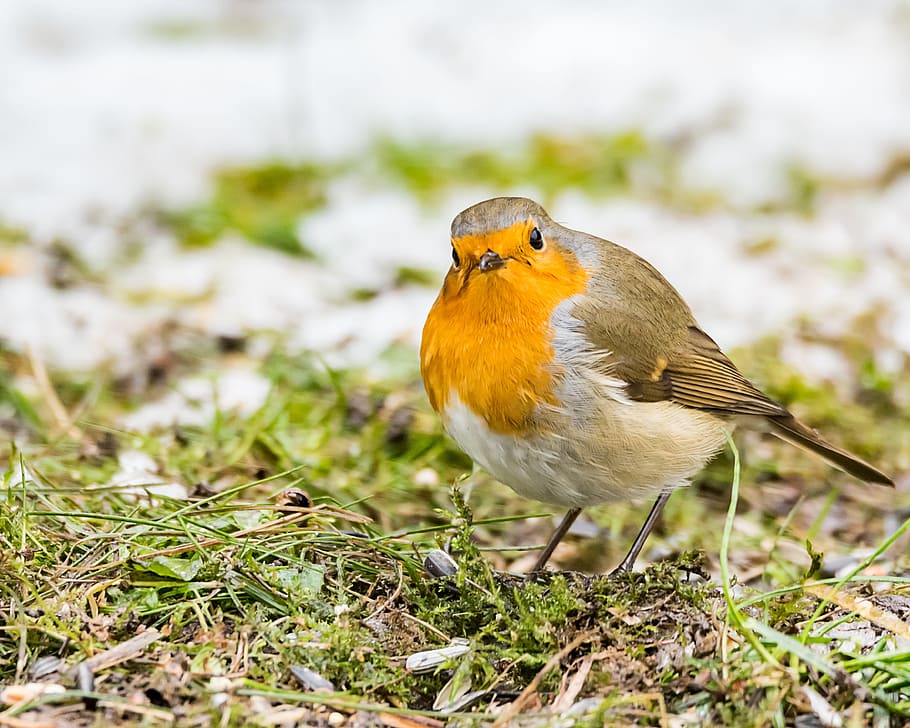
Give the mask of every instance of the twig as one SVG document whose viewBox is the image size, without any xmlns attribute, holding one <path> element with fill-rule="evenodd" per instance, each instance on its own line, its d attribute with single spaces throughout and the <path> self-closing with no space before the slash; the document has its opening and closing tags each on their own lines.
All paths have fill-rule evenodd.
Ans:
<svg viewBox="0 0 910 728">
<path fill-rule="evenodd" d="M 381 723 L 389 728 L 441 728 L 445 725 L 442 721 L 424 716 L 407 716 L 381 712 L 378 717 Z"/>
<path fill-rule="evenodd" d="M 561 660 L 582 644 L 596 636 L 597 632 L 592 630 L 578 635 L 570 642 L 549 659 L 518 697 L 502 711 L 493 724 L 493 728 L 499 728 L 508 724 L 523 708 L 536 692 L 544 677 L 552 670 L 559 665 Z"/>
<path fill-rule="evenodd" d="M 583 658 L 580 665 L 563 690 L 553 703 L 552 708 L 554 712 L 563 713 L 573 705 L 585 682 L 592 668 L 596 655 L 590 654 Z"/>
<path fill-rule="evenodd" d="M 446 643 L 451 642 L 451 637 L 427 622 L 405 611 L 401 611 L 400 616 L 405 619 L 420 625 L 429 631 L 441 638 Z"/>
<path fill-rule="evenodd" d="M 910 626 L 891 611 L 880 608 L 867 599 L 859 598 L 847 592 L 843 592 L 826 585 L 811 583 L 805 585 L 805 591 L 846 610 L 856 614 L 902 638 L 910 639 Z"/>
<path fill-rule="evenodd" d="M 92 671 L 96 673 L 134 657 L 160 638 L 161 634 L 156 628 L 149 628 L 143 632 L 107 650 L 96 654 L 79 664 L 87 664 Z M 78 665 L 68 670 L 67 675 L 70 679 L 74 679 Z"/>
<path fill-rule="evenodd" d="M 31 343 L 27 345 L 28 358 L 36 383 L 54 418 L 57 429 L 65 434 L 72 426 L 71 418 L 59 398 L 53 386 L 43 361 Z"/>
<path fill-rule="evenodd" d="M 403 589 L 403 569 L 400 562 L 395 562 L 398 579 L 398 583 L 393 593 L 377 608 L 364 620 L 374 619 L 379 615 L 391 604 L 399 597 Z"/>
<path fill-rule="evenodd" d="M 55 728 L 59 725 L 55 722 L 43 721 L 39 722 L 31 720 L 27 720 L 11 716 L 0 715 L 0 726 L 7 728 Z"/>
</svg>

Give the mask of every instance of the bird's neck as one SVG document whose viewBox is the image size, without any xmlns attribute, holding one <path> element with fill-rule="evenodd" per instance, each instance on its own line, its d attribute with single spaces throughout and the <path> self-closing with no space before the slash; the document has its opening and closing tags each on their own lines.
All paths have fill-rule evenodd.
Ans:
<svg viewBox="0 0 910 728">
<path fill-rule="evenodd" d="M 564 300 L 584 290 L 588 275 L 579 267 L 576 275 L 565 278 L 546 277 L 538 280 L 504 270 L 476 276 L 458 291 L 443 289 L 428 317 L 421 346 L 421 367 L 428 396 L 432 405 L 445 421 L 447 407 L 454 396 L 485 422 L 491 430 L 505 434 L 525 434 L 536 427 L 535 414 L 541 404 L 556 405 L 554 378 L 558 373 L 554 366 L 553 334 L 550 320 L 553 310 Z"/>
</svg>

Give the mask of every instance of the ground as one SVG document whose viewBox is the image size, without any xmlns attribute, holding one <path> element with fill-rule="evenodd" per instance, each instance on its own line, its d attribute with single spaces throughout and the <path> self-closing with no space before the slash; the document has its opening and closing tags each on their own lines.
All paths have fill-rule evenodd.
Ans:
<svg viewBox="0 0 910 728">
<path fill-rule="evenodd" d="M 515 722 L 550 726 L 564 713 L 583 723 L 604 720 L 658 725 L 787 723 L 804 714 L 839 711 L 856 725 L 908 713 L 910 595 L 903 595 L 907 520 L 893 533 L 880 506 L 889 496 L 757 436 L 743 438 L 744 465 L 736 517 L 725 512 L 734 473 L 731 457 L 720 458 L 687 491 L 676 493 L 658 534 L 644 554 L 654 564 L 631 576 L 584 576 L 606 569 L 622 555 L 644 507 L 599 508 L 556 557 L 561 570 L 531 578 L 509 572 L 528 568 L 528 548 L 544 542 L 551 519 L 526 517 L 544 510 L 475 474 L 469 509 L 459 487 L 471 465 L 441 433 L 414 375 L 374 379 L 361 372 L 331 370 L 315 355 L 289 355 L 275 348 L 260 365 L 271 386 L 263 407 L 249 414 L 218 410 L 211 422 L 157 428 L 152 436 L 124 430 L 118 423 L 129 409 L 158 392 L 188 363 L 245 359 L 243 341 L 191 341 L 143 370 L 144 388 L 131 381 L 51 377 L 42 397 L 28 398 L 7 383 L 5 398 L 16 410 L 3 426 L 17 435 L 4 484 L 2 581 L 9 617 L 0 637 L 1 678 L 7 686 L 63 685 L 67 692 L 40 692 L 0 713 L 0 722 L 21 715 L 51 724 L 106 725 L 116 722 L 242 725 L 326 721 L 356 725 L 476 724 L 511 710 Z M 852 438 L 837 422 L 861 419 L 868 456 L 887 464 L 906 448 L 906 412 L 891 399 L 910 392 L 910 377 L 856 393 L 862 405 L 836 402 L 791 372 L 766 372 L 765 381 L 785 383 L 773 394 L 811 404 L 810 417 L 843 441 Z M 467 638 L 469 650 L 425 673 L 405 669 L 409 654 L 446 646 L 455 637 Z M 446 547 L 459 565 L 454 575 L 434 578 L 422 561 Z M 93 686 L 79 684 L 78 663 L 100 659 Z M 141 644 L 110 666 L 104 652 L 132 639 Z M 27 371 L 34 363 L 7 352 L 9 372 Z M 53 413 L 80 413 L 79 426 Z M 332 687 L 312 690 L 315 673 Z M 463 707 L 454 698 L 477 692 Z"/>
</svg>

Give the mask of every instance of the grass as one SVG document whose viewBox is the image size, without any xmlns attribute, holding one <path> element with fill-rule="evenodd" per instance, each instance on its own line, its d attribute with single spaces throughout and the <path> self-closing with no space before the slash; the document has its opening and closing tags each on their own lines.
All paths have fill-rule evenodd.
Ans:
<svg viewBox="0 0 910 728">
<path fill-rule="evenodd" d="M 153 204 L 145 215 L 170 231 L 185 247 L 209 246 L 228 234 L 293 255 L 316 257 L 299 234 L 300 220 L 326 206 L 331 181 L 354 177 L 368 184 L 396 185 L 428 205 L 455 188 L 467 186 L 481 187 L 499 194 L 514 193 L 516 189 L 534 188 L 536 196 L 545 206 L 569 189 L 597 199 L 621 196 L 643 197 L 691 214 L 730 205 L 719 190 L 693 190 L 679 184 L 681 149 L 668 142 L 648 137 L 635 128 L 610 134 L 596 133 L 568 136 L 537 132 L 520 144 L 505 147 L 477 148 L 427 141 L 404 141 L 392 138 L 382 139 L 358 159 L 291 164 L 277 159 L 249 165 L 226 166 L 214 172 L 211 196 L 187 208 L 162 208 Z M 794 167 L 786 197 L 769 206 L 767 211 L 790 210 L 810 215 L 824 182 Z M 427 272 L 402 269 L 401 278 L 426 280 Z"/>
<path fill-rule="evenodd" d="M 511 150 L 493 149 L 464 149 L 456 146 L 433 143 L 406 144 L 390 139 L 379 142 L 374 149 L 375 163 L 384 179 L 396 181 L 417 197 L 426 199 L 459 185 L 480 185 L 505 190 L 529 185 L 538 189 L 542 200 L 549 201 L 556 194 L 567 189 L 577 189 L 597 197 L 629 193 L 633 190 L 667 191 L 670 187 L 669 178 L 672 173 L 672 154 L 666 146 L 645 138 L 641 133 L 632 130 L 612 135 L 593 134 L 576 137 L 562 137 L 550 134 L 533 134 L 522 147 Z"/>
<path fill-rule="evenodd" d="M 675 496 L 656 545 L 676 531 L 680 546 L 706 546 L 706 555 L 679 550 L 635 575 L 616 578 L 555 571 L 530 580 L 493 569 L 511 565 L 511 540 L 524 529 L 524 547 L 543 541 L 547 524 L 523 519 L 538 508 L 480 479 L 472 496 L 476 519 L 457 486 L 470 463 L 445 439 L 423 400 L 412 366 L 378 382 L 364 372 L 331 370 L 317 356 L 289 354 L 277 343 L 270 357 L 247 363 L 270 381 L 270 395 L 251 416 L 219 410 L 210 424 L 161 428 L 149 434 L 125 431 L 118 422 L 144 401 L 102 377 L 102 384 L 52 371 L 48 381 L 59 408 L 21 388 L 29 363 L 8 351 L 2 401 L 21 434 L 9 453 L 0 496 L 0 590 L 7 619 L 0 629 L 0 685 L 63 684 L 65 692 L 40 694 L 0 711 L 0 726 L 22 716 L 96 724 L 271 725 L 293 714 L 305 722 L 366 713 L 469 725 L 497 720 L 491 705 L 513 704 L 513 722 L 580 703 L 578 720 L 662 725 L 683 714 L 708 724 L 786 725 L 805 712 L 829 708 L 857 726 L 882 715 L 901 722 L 910 712 L 910 657 L 894 625 L 906 619 L 908 577 L 862 575 L 872 556 L 837 580 L 809 577 L 786 558 L 831 502 L 824 487 L 804 494 L 786 514 L 774 515 L 759 501 L 740 501 L 738 484 L 775 477 L 783 488 L 788 478 L 760 461 L 719 460 L 689 494 Z M 822 417 L 832 393 L 812 391 L 794 375 L 756 366 L 774 346 L 766 340 L 738 357 L 768 380 L 777 396 L 801 397 Z M 146 453 L 156 465 L 152 480 L 181 483 L 189 497 L 172 498 L 116 483 L 113 477 L 127 451 Z M 841 494 L 856 518 L 846 537 L 893 558 L 909 521 L 891 538 L 876 537 L 867 525 L 876 507 L 854 500 L 848 487 Z M 860 356 L 856 376 L 880 398 L 873 411 L 884 431 L 906 427 L 903 413 L 885 395 L 906 391 L 903 377 L 885 387 Z M 100 668 L 91 687 L 78 685 L 74 669 L 145 632 L 155 639 L 121 663 Z M 403 669 L 408 654 L 444 646 L 457 636 L 469 640 L 470 651 L 426 675 Z M 594 521 L 614 525 L 608 554 L 625 546 L 639 511 L 595 508 Z M 423 556 L 447 542 L 460 567 L 453 577 L 433 578 L 424 571 Z M 899 438 L 865 432 L 880 457 L 898 457 Z M 330 682 L 333 690 L 312 692 L 293 675 L 303 667 Z M 185 336 L 186 352 L 172 352 L 175 362 L 198 361 L 205 344 Z M 748 586 L 735 583 L 757 555 L 768 562 Z M 705 541 L 685 525 L 693 516 L 722 538 Z M 53 412 L 82 410 L 79 427 L 59 426 Z M 836 548 L 838 541 L 815 528 L 816 547 Z M 180 364 L 162 374 L 166 383 L 185 374 Z M 209 361 L 238 355 L 211 347 Z M 720 580 L 710 578 L 719 546 Z M 572 542 L 559 558 L 572 561 Z M 712 503 L 715 483 L 725 494 Z"/>
<path fill-rule="evenodd" d="M 471 471 L 471 463 L 443 434 L 422 393 L 413 350 L 397 345 L 383 355 L 381 380 L 365 371 L 331 369 L 318 354 L 290 351 L 274 336 L 266 355 L 248 356 L 245 338 L 215 340 L 197 331 L 173 331 L 128 373 L 47 371 L 33 355 L 0 347 L 0 428 L 9 444 L 0 454 L 0 687 L 27 692 L 0 708 L 0 728 L 28 720 L 77 725 L 405 725 L 550 724 L 570 710 L 577 725 L 790 725 L 819 715 L 847 726 L 902 724 L 910 711 L 910 673 L 906 497 L 853 482 L 800 452 L 747 432 L 669 503 L 643 557 L 651 563 L 638 574 L 602 577 L 622 556 L 650 504 L 614 504 L 586 512 L 588 536 L 570 536 L 554 556 L 560 570 L 529 579 L 509 572 L 525 567 L 550 530 L 550 511 Z M 632 130 L 614 135 L 537 135 L 512 148 L 483 150 L 384 139 L 359 160 L 325 164 L 272 161 L 216 171 L 210 197 L 187 209 L 151 211 L 186 246 L 210 245 L 231 234 L 290 255 L 313 258 L 299 222 L 326 205 L 331 184 L 345 174 L 395 184 L 429 204 L 460 184 L 502 192 L 529 185 L 545 200 L 571 189 L 596 197 L 634 195 L 693 212 L 724 203 L 721 197 L 676 185 L 678 149 Z M 794 336 L 797 344 L 825 348 L 847 363 L 848 389 L 812 384 L 784 362 L 784 343 L 767 337 L 733 355 L 749 376 L 836 442 L 896 473 L 910 462 L 910 369 L 879 367 L 876 353 L 890 332 L 873 310 L 847 327 L 857 333 L 836 341 L 804 322 Z M 126 424 L 142 406 L 175 394 L 188 376 L 211 381 L 211 392 L 184 406 L 212 416 L 144 431 Z M 238 367 L 264 379 L 269 394 L 244 414 L 218 406 L 219 374 Z M 795 167 L 779 208 L 809 215 L 831 184 Z M 60 286 L 96 284 L 99 277 L 62 243 L 54 253 Z M 470 649 L 423 674 L 405 669 L 409 655 L 450 645 L 458 637 Z M 449 549 L 459 568 L 449 577 L 430 576 L 423 559 L 437 549 Z M 389 285 L 427 285 L 438 276 L 402 265 Z M 0 244 L 13 248 L 28 239 L 28 232 L 0 226 Z M 129 462 L 143 461 L 138 478 L 123 479 Z M 350 295 L 366 302 L 382 291 L 363 289 Z M 757 256 L 774 246 L 771 238 L 751 250 Z M 851 261 L 831 261 L 849 275 Z"/>
<path fill-rule="evenodd" d="M 691 215 L 717 209 L 737 209 L 721 190 L 694 189 L 679 182 L 688 141 L 651 138 L 634 127 L 612 133 L 558 134 L 539 132 L 516 144 L 484 148 L 432 141 L 381 139 L 357 158 L 318 162 L 273 159 L 251 164 L 227 165 L 213 172 L 211 194 L 192 206 L 176 208 L 151 204 L 132 222 L 139 236 L 146 233 L 148 219 L 170 231 L 185 247 L 209 246 L 230 234 L 261 246 L 308 259 L 317 258 L 300 233 L 300 221 L 326 206 L 332 181 L 355 178 L 366 184 L 396 185 L 426 204 L 438 202 L 447 192 L 463 186 L 488 189 L 491 194 L 514 194 L 516 190 L 533 189 L 536 197 L 546 206 L 565 191 L 577 191 L 595 199 L 623 196 L 647 199 Z M 786 182 L 779 198 L 767 201 L 745 212 L 764 214 L 787 212 L 812 217 L 823 194 L 885 187 L 895 179 L 886 169 L 880 177 L 847 179 L 821 177 L 795 163 L 786 169 Z M 404 267 L 397 272 L 396 285 L 436 280 L 429 272 Z M 27 239 L 27 232 L 0 223 L 0 246 L 18 244 Z M 862 260 L 832 260 L 832 266 L 847 275 L 857 272 Z M 749 246 L 753 254 L 760 255 L 774 248 L 774 240 L 762 239 Z M 367 301 L 375 292 L 366 290 L 356 294 Z M 897 171 L 903 169 L 906 159 L 891 162 Z M 178 36 L 186 30 L 178 25 L 173 29 Z"/>
<path fill-rule="evenodd" d="M 335 172 L 334 167 L 307 163 L 291 164 L 277 160 L 247 167 L 227 167 L 215 172 L 211 198 L 187 209 L 157 211 L 158 220 L 171 230 L 184 245 L 194 247 L 210 245 L 227 234 L 238 235 L 254 243 L 289 254 L 310 258 L 314 256 L 299 235 L 297 228 L 301 217 L 322 207 L 326 199 L 326 185 Z"/>
<path fill-rule="evenodd" d="M 260 245 L 312 259 L 314 255 L 298 232 L 300 219 L 321 209 L 327 201 L 328 185 L 339 177 L 355 175 L 367 180 L 381 179 L 383 184 L 396 184 L 427 203 L 458 185 L 481 185 L 504 193 L 529 184 L 538 188 L 545 203 L 561 190 L 577 189 L 596 197 L 635 193 L 646 194 L 688 207 L 695 205 L 695 197 L 683 201 L 672 194 L 675 171 L 674 156 L 669 148 L 633 130 L 617 134 L 564 137 L 543 133 L 532 136 L 524 146 L 509 150 L 480 150 L 427 142 L 406 143 L 393 139 L 380 140 L 362 159 L 322 163 L 290 164 L 277 159 L 254 165 L 225 166 L 214 173 L 211 196 L 193 206 L 178 209 L 151 207 L 151 218 L 171 232 L 186 247 L 208 246 L 230 233 Z M 426 282 L 427 272 L 402 267 L 398 274 L 399 283 Z"/>
</svg>

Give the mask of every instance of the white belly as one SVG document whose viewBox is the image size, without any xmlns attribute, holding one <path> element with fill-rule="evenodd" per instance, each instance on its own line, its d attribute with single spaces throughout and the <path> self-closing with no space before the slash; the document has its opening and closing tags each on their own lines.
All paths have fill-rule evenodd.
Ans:
<svg viewBox="0 0 910 728">
<path fill-rule="evenodd" d="M 564 413 L 555 415 L 561 424 L 553 434 L 522 437 L 494 432 L 452 393 L 444 417 L 446 429 L 468 455 L 494 477 L 525 497 L 569 507 L 583 507 L 610 501 L 643 499 L 656 496 L 659 492 L 684 484 L 722 447 L 726 437 L 724 423 L 711 415 L 667 402 L 650 403 L 626 402 L 605 398 L 585 413 Z"/>
<path fill-rule="evenodd" d="M 548 503 L 567 504 L 565 489 L 559 476 L 555 452 L 541 444 L 531 445 L 528 441 L 491 431 L 483 420 L 462 404 L 456 395 L 446 409 L 446 429 L 464 451 L 478 464 L 494 477 L 523 496 Z"/>
</svg>

